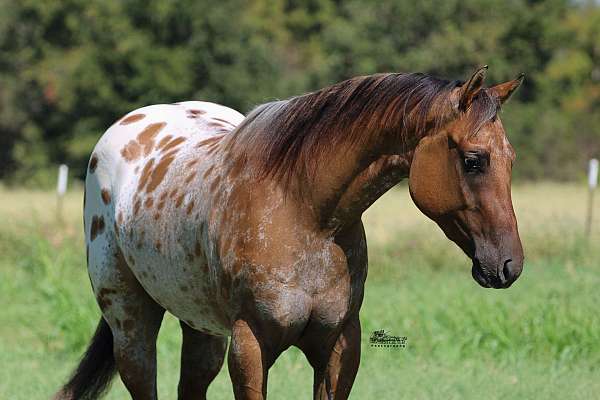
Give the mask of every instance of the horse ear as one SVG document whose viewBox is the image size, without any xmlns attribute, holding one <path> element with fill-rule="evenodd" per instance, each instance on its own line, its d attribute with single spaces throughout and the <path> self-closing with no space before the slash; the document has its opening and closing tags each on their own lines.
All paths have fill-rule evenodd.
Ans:
<svg viewBox="0 0 600 400">
<path fill-rule="evenodd" d="M 411 196 L 415 204 L 424 214 L 433 219 L 463 207 L 466 202 L 460 186 L 458 171 L 458 153 L 455 148 L 450 149 L 448 136 L 445 132 L 436 135 L 423 138 L 415 150 L 409 174 L 409 187 Z"/>
<path fill-rule="evenodd" d="M 522 72 L 516 79 L 493 86 L 488 89 L 492 95 L 499 99 L 500 103 L 502 104 L 509 99 L 514 92 L 519 88 L 522 83 L 524 79 L 524 75 Z"/>
<path fill-rule="evenodd" d="M 483 82 L 485 78 L 487 72 L 488 66 L 486 65 L 476 70 L 465 84 L 460 88 L 459 107 L 459 111 L 466 111 L 470 105 L 476 95 L 483 87 Z"/>
</svg>

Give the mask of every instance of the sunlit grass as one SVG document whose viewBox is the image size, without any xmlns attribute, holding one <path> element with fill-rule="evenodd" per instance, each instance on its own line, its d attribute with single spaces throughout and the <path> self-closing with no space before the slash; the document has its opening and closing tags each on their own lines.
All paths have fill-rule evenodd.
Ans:
<svg viewBox="0 0 600 400">
<path fill-rule="evenodd" d="M 522 278 L 508 290 L 498 291 L 480 289 L 471 279 L 469 261 L 441 232 L 415 209 L 404 186 L 392 191 L 373 206 L 365 216 L 371 261 L 361 318 L 363 327 L 362 364 L 353 392 L 353 398 L 458 399 L 537 399 L 542 398 L 591 399 L 600 389 L 597 377 L 600 363 L 600 317 L 597 306 L 600 302 L 600 269 L 599 256 L 600 210 L 596 206 L 595 233 L 589 242 L 582 237 L 587 189 L 572 185 L 539 184 L 515 187 L 514 201 L 526 254 L 526 265 Z M 62 221 L 57 221 L 55 196 L 51 193 L 0 189 L 0 305 L 0 399 L 48 399 L 73 368 L 87 343 L 99 317 L 87 277 L 81 227 L 81 191 L 71 191 L 64 200 Z M 313 374 L 302 354 L 292 348 L 279 359 L 269 375 L 269 394 L 272 399 L 311 398 Z M 166 318 L 159 339 L 159 393 L 163 399 L 175 398 L 179 367 L 180 330 L 174 318 Z M 370 348 L 367 337 L 377 328 L 408 338 L 407 349 Z M 225 367 L 208 393 L 215 399 L 233 398 Z M 115 381 L 108 399 L 127 398 L 121 382 Z"/>
</svg>

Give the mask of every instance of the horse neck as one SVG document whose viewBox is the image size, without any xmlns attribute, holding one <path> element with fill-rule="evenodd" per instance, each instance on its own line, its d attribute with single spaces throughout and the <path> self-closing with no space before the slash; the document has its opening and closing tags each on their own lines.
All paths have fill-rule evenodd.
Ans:
<svg viewBox="0 0 600 400">
<path fill-rule="evenodd" d="M 385 132 L 391 132 L 384 130 L 371 136 L 384 139 L 368 143 L 352 151 L 346 152 L 339 149 L 331 149 L 330 154 L 323 155 L 323 166 L 311 185 L 311 208 L 315 211 L 319 224 L 323 229 L 336 232 L 353 225 L 360 219 L 365 210 L 369 208 L 377 199 L 408 175 L 413 153 L 419 138 L 408 137 L 401 146 L 397 146 L 398 138 L 387 138 Z"/>
</svg>

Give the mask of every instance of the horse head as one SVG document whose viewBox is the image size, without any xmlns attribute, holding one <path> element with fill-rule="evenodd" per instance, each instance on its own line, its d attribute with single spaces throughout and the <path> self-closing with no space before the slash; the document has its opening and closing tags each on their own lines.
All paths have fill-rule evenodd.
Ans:
<svg viewBox="0 0 600 400">
<path fill-rule="evenodd" d="M 502 105 L 521 84 L 523 75 L 514 80 L 486 88 L 482 85 L 488 66 L 478 69 L 464 84 L 458 86 L 451 92 L 450 101 L 454 110 L 453 117 L 435 131 L 421 139 L 415 150 L 410 170 L 409 184 L 411 196 L 419 209 L 438 224 L 448 238 L 455 242 L 473 261 L 472 276 L 482 287 L 507 288 L 520 276 L 523 266 L 523 252 L 511 198 L 511 174 L 515 153 L 506 136 L 503 125 L 497 113 Z"/>
</svg>

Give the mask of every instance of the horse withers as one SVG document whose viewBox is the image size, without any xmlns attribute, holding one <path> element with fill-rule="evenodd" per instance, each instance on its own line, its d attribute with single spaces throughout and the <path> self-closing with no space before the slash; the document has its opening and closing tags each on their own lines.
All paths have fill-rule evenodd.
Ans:
<svg viewBox="0 0 600 400">
<path fill-rule="evenodd" d="M 233 110 L 213 103 L 189 102 L 145 107 L 128 114 L 107 130 L 92 152 L 85 185 L 84 218 L 89 276 L 103 316 L 87 351 L 68 383 L 55 396 L 60 399 L 93 399 L 101 395 L 117 371 L 133 399 L 156 399 L 156 339 L 165 310 L 180 319 L 183 337 L 179 399 L 202 399 L 223 364 L 229 338 L 228 367 L 236 399 L 265 399 L 268 371 L 281 352 L 294 345 L 303 351 L 314 370 L 314 398 L 319 399 L 347 399 L 359 366 L 361 332 L 359 314 L 367 271 L 367 248 L 361 215 L 379 196 L 408 176 L 411 196 L 421 211 L 434 220 L 451 240 L 457 243 L 473 261 L 472 275 L 483 287 L 506 288 L 518 278 L 522 270 L 523 254 L 511 201 L 510 180 L 514 152 L 507 139 L 498 114 L 501 106 L 521 83 L 522 77 L 496 86 L 483 87 L 486 66 L 476 71 L 466 82 L 444 80 L 421 74 L 380 74 L 354 78 L 309 94 L 259 106 L 246 117 Z"/>
</svg>

